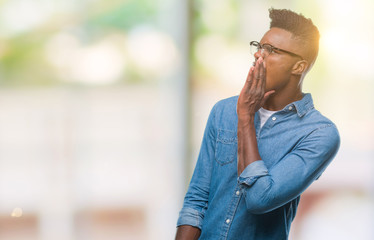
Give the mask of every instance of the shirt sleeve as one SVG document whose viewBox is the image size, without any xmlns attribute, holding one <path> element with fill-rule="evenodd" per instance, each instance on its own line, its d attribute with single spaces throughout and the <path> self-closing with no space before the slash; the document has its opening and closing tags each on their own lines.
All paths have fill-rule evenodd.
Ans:
<svg viewBox="0 0 374 240">
<path fill-rule="evenodd" d="M 257 214 L 262 214 L 275 209 L 298 197 L 312 182 L 320 176 L 335 156 L 340 146 L 340 138 L 335 125 L 331 124 L 315 130 L 303 139 L 293 150 L 277 163 L 269 169 L 265 166 L 264 161 L 257 161 L 247 166 L 237 180 L 244 188 L 244 196 L 247 208 L 251 212 Z"/>
<path fill-rule="evenodd" d="M 239 184 L 243 184 L 249 187 L 260 177 L 267 175 L 268 175 L 268 170 L 263 161 L 261 160 L 257 161 L 256 161 L 246 167 L 239 177 L 238 180 Z"/>
<path fill-rule="evenodd" d="M 210 183 L 212 168 L 212 164 L 214 160 L 216 139 L 215 116 L 216 105 L 210 113 L 204 133 L 203 139 L 198 158 L 192 178 L 184 200 L 183 207 L 179 214 L 179 217 L 177 222 L 177 226 L 186 225 L 197 227 L 201 229 L 205 213 L 208 206 L 208 200 L 210 188 Z"/>
</svg>

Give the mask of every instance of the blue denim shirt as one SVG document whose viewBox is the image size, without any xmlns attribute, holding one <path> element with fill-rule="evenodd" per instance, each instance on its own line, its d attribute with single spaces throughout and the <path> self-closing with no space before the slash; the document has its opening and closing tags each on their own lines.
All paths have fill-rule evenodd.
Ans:
<svg viewBox="0 0 374 240">
<path fill-rule="evenodd" d="M 273 114 L 261 129 L 259 115 L 255 114 L 255 125 L 259 151 L 262 159 L 247 166 L 238 178 L 237 171 L 237 119 L 236 107 L 238 96 L 219 101 L 213 108 L 210 114 L 205 131 L 200 152 L 178 221 L 177 226 L 184 225 L 191 225 L 201 229 L 200 239 L 231 239 L 235 240 L 248 239 L 270 240 L 279 239 L 288 239 L 290 225 L 295 216 L 301 193 L 315 180 L 320 176 L 334 157 L 340 145 L 340 138 L 336 126 L 328 119 L 323 116 L 314 108 L 311 94 L 304 94 L 303 99 L 287 105 L 284 109 Z"/>
</svg>

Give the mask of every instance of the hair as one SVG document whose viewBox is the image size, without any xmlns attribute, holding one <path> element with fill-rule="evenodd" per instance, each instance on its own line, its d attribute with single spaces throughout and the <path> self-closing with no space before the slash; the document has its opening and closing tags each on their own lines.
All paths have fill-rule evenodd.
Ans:
<svg viewBox="0 0 374 240">
<path fill-rule="evenodd" d="M 319 48 L 319 40 L 320 36 L 318 28 L 314 25 L 311 19 L 305 18 L 302 14 L 298 14 L 292 11 L 285 9 L 277 9 L 269 8 L 269 16 L 271 20 L 270 29 L 274 27 L 283 29 L 292 33 L 295 38 L 301 41 L 301 44 L 307 48 L 306 51 L 308 56 L 306 60 L 309 60 L 312 66 L 317 57 Z"/>
</svg>

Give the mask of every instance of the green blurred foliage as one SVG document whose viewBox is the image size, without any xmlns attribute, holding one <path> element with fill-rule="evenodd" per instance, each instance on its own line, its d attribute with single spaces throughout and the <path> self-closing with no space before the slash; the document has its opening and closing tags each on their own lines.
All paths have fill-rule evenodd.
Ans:
<svg viewBox="0 0 374 240">
<path fill-rule="evenodd" d="M 209 34 L 213 33 L 222 35 L 228 38 L 232 38 L 237 36 L 238 26 L 239 20 L 237 17 L 237 12 L 240 7 L 240 3 L 234 0 L 222 1 L 217 5 L 214 1 L 195 0 L 193 3 L 192 12 L 193 36 L 196 38 Z M 218 21 L 207 22 L 203 20 L 205 14 L 215 18 Z"/>
<path fill-rule="evenodd" d="M 83 5 L 77 3 L 71 11 L 63 14 L 57 13 L 42 24 L 30 30 L 7 36 L 0 36 L 0 86 L 5 87 L 42 86 L 65 85 L 81 85 L 78 83 L 61 81 L 58 77 L 56 72 L 50 65 L 45 56 L 45 49 L 49 40 L 57 34 L 63 32 L 67 32 L 73 35 L 84 45 L 97 41 L 104 37 L 109 33 L 116 33 L 124 35 L 134 27 L 140 24 L 151 23 L 155 21 L 157 14 L 158 1 L 150 0 L 130 0 L 124 1 L 110 0 L 103 0 Z M 12 0 L 4 1 L 0 2 L 0 13 L 3 6 Z M 140 77 L 125 77 L 134 81 L 141 81 Z M 137 76 L 137 73 L 132 72 L 128 75 Z M 123 79 L 122 83 L 127 82 Z"/>
<path fill-rule="evenodd" d="M 218 35 L 224 37 L 227 42 L 231 42 L 235 45 L 238 40 L 239 30 L 239 22 L 238 13 L 240 6 L 240 1 L 232 0 L 222 1 L 214 2 L 216 1 L 194 0 L 192 6 L 191 18 L 193 19 L 191 23 L 192 24 L 191 52 L 191 66 L 192 68 L 191 77 L 192 75 L 191 84 L 195 86 L 204 83 L 212 83 L 212 78 L 214 78 L 212 69 L 208 69 L 199 62 L 196 55 L 196 44 L 198 40 L 206 36 L 213 35 Z M 207 18 L 213 19 L 216 21 L 207 20 Z"/>
<path fill-rule="evenodd" d="M 6 49 L 1 58 L 1 74 L 0 85 L 5 86 L 39 85 L 49 85 L 54 82 L 49 79 L 52 77 L 48 71 L 48 68 L 45 68 L 46 64 L 43 54 L 44 41 L 46 40 L 46 36 L 28 33 L 24 33 L 2 42 L 5 44 Z"/>
<path fill-rule="evenodd" d="M 143 0 L 133 0 L 129 1 L 126 1 L 119 4 L 114 4 L 109 8 L 90 17 L 85 23 L 85 27 L 89 28 L 106 29 L 114 29 L 129 30 L 133 27 L 139 24 L 144 23 L 150 23 L 156 20 L 157 12 L 157 1 Z"/>
</svg>

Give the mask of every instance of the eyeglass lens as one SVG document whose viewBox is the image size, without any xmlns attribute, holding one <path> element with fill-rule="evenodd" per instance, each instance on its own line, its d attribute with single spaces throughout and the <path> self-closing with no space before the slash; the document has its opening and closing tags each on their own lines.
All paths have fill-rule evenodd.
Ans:
<svg viewBox="0 0 374 240">
<path fill-rule="evenodd" d="M 272 50 L 271 46 L 265 45 L 267 44 L 263 45 L 260 45 L 260 44 L 256 42 L 252 42 L 250 46 L 250 51 L 252 55 L 253 53 L 253 55 L 259 51 L 260 51 L 261 55 L 263 55 L 263 57 L 265 57 L 269 55 L 270 54 Z"/>
</svg>

